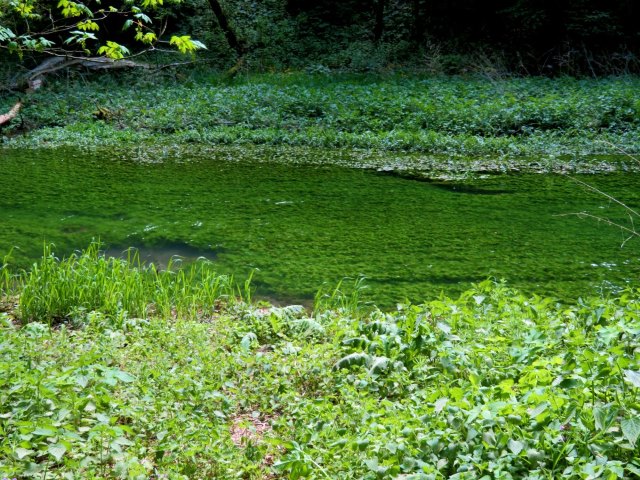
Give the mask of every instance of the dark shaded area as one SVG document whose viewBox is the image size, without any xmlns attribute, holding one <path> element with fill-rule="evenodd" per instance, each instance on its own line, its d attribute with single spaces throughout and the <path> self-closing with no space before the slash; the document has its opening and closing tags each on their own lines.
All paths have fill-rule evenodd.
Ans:
<svg viewBox="0 0 640 480">
<path fill-rule="evenodd" d="M 208 51 L 203 53 L 215 68 L 228 68 L 246 57 L 246 63 L 237 66 L 247 70 L 271 71 L 292 68 L 315 68 L 335 70 L 365 71 L 410 68 L 438 74 L 481 73 L 496 75 L 514 73 L 528 75 L 589 75 L 640 73 L 640 2 L 633 0 L 564 0 L 557 2 L 541 0 L 266 0 L 261 2 L 208 0 L 186 0 L 175 4 L 167 4 L 153 12 L 155 29 L 164 33 L 165 41 L 170 34 L 191 35 L 207 44 Z M 98 45 L 110 38 L 137 50 L 142 46 L 134 40 L 135 28 L 123 29 L 124 17 L 118 15 L 106 18 L 96 34 Z M 29 22 L 33 31 L 48 32 L 50 20 L 47 14 Z M 24 33 L 25 24 L 7 15 L 2 21 L 18 33 Z M 58 34 L 46 36 L 58 45 L 65 45 L 67 29 Z M 123 2 L 111 0 L 103 6 L 121 7 Z"/>
<path fill-rule="evenodd" d="M 336 39 L 347 26 L 353 31 L 355 24 L 368 31 L 374 41 L 385 40 L 395 44 L 404 43 L 407 50 L 419 48 L 426 55 L 437 53 L 444 58 L 444 68 L 454 68 L 463 62 L 456 55 L 475 55 L 474 62 L 467 67 L 481 67 L 483 62 L 533 74 L 589 73 L 596 74 L 608 71 L 638 71 L 640 3 L 632 0 L 603 1 L 599 0 L 566 0 L 559 2 L 544 0 L 400 0 L 385 2 L 381 0 L 318 0 L 288 0 L 288 11 L 292 16 L 304 18 L 307 35 L 319 38 L 330 36 Z"/>
<path fill-rule="evenodd" d="M 513 194 L 516 190 L 489 188 L 483 188 L 476 185 L 458 182 L 448 181 L 443 181 L 439 179 L 434 179 L 428 176 L 427 172 L 419 172 L 391 170 L 380 170 L 376 173 L 383 176 L 388 176 L 410 181 L 426 183 L 433 187 L 454 193 L 478 195 L 494 195 Z"/>
</svg>

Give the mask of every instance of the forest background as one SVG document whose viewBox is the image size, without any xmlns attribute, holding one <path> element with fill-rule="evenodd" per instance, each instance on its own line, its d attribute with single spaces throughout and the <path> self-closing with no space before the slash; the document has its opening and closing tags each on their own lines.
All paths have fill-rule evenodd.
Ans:
<svg viewBox="0 0 640 480">
<path fill-rule="evenodd" d="M 495 74 L 594 76 L 640 72 L 640 31 L 638 27 L 640 5 L 632 0 L 566 0 L 558 2 L 525 0 L 313 0 L 187 0 L 176 2 L 149 0 L 138 2 L 75 3 L 64 0 L 57 5 L 23 0 L 1 0 L 0 8 L 0 54 L 5 67 L 18 57 L 27 68 L 37 65 L 45 54 L 104 54 L 115 57 L 147 50 L 161 51 L 172 46 L 189 53 L 204 46 L 197 59 L 218 70 L 234 68 L 255 72 L 305 70 L 315 73 L 338 71 L 373 72 L 407 70 L 438 74 L 461 74 L 478 72 Z M 124 47 L 123 52 L 109 50 L 108 42 Z M 172 62 L 155 55 L 157 63 Z M 180 44 L 175 38 L 197 42 Z M 102 15 L 111 8 L 116 15 Z"/>
</svg>

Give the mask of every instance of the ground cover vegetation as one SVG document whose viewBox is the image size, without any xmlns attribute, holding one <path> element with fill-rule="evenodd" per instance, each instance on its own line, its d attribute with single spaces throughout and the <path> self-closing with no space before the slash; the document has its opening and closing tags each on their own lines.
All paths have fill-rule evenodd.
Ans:
<svg viewBox="0 0 640 480">
<path fill-rule="evenodd" d="M 154 144 L 170 133 L 176 143 L 259 143 L 357 147 L 449 153 L 531 155 L 554 151 L 558 154 L 594 153 L 602 148 L 603 140 L 635 152 L 637 131 L 637 82 L 624 80 L 618 90 L 608 78 L 593 88 L 567 84 L 521 83 L 508 79 L 512 75 L 583 76 L 626 75 L 638 72 L 638 36 L 633 19 L 638 7 L 631 1 L 618 1 L 606 6 L 593 0 L 573 0 L 557 5 L 522 0 L 435 2 L 421 0 L 329 1 L 273 0 L 266 2 L 203 0 L 112 2 L 107 6 L 92 2 L 60 2 L 55 6 L 39 1 L 5 0 L 0 3 L 0 51 L 3 94 L 0 100 L 0 129 L 10 135 L 21 129 L 64 126 L 31 140 L 34 145 L 53 137 L 70 142 L 138 143 L 144 137 Z M 475 79 L 430 82 L 373 78 L 334 78 L 338 72 L 409 72 L 433 76 L 450 74 L 479 75 L 488 82 L 484 87 Z M 130 80 L 85 83 L 83 71 L 121 67 L 144 70 L 146 86 Z M 282 72 L 291 70 L 319 74 L 310 79 L 277 76 L 227 83 L 237 75 L 249 72 Z M 182 64 L 199 64 L 198 72 L 173 70 Z M 54 77 L 67 74 L 66 83 L 56 82 Z M 41 91 L 35 101 L 27 93 Z M 54 85 L 39 91 L 53 77 Z M 176 58 L 169 50 L 189 55 Z M 80 75 L 77 84 L 68 79 Z"/>
<path fill-rule="evenodd" d="M 188 73 L 134 80 L 128 74 L 118 80 L 111 77 L 91 80 L 59 81 L 31 95 L 23 110 L 23 120 L 32 131 L 25 138 L 5 136 L 4 143 L 11 146 L 172 145 L 260 144 L 438 153 L 463 156 L 548 156 L 598 154 L 618 154 L 620 147 L 630 153 L 638 152 L 640 132 L 640 83 L 636 77 L 613 77 L 594 80 L 527 78 L 506 79 L 496 82 L 482 78 L 394 76 L 340 76 L 283 74 L 237 78 L 231 81 L 193 71 Z M 17 118 L 12 125 L 21 128 Z"/>
<path fill-rule="evenodd" d="M 4 265 L 0 273 L 3 301 L 0 319 L 0 475 L 11 478 L 319 478 L 597 479 L 633 478 L 639 475 L 640 405 L 640 302 L 636 289 L 615 298 L 583 300 L 566 307 L 546 298 L 526 298 L 502 284 L 483 282 L 456 300 L 443 297 L 421 305 L 400 305 L 391 313 L 362 305 L 358 299 L 359 286 L 318 293 L 313 310 L 251 302 L 249 284 L 237 288 L 231 279 L 214 275 L 211 264 L 200 264 L 198 276 L 141 267 L 136 260 L 104 259 L 94 245 L 84 252 L 60 261 L 48 249 L 40 262 L 16 277 Z"/>
<path fill-rule="evenodd" d="M 29 269 L 17 273 L 5 260 L 0 269 L 0 476 L 10 478 L 163 478 L 552 479 L 640 478 L 640 291 L 632 288 L 614 297 L 579 299 L 567 306 L 548 298 L 524 296 L 501 283 L 483 282 L 454 300 L 444 296 L 420 305 L 404 304 L 388 312 L 360 302 L 361 283 L 318 292 L 313 307 L 279 307 L 253 300 L 250 280 L 239 286 L 204 260 L 184 269 L 143 266 L 135 255 L 127 259 L 105 258 L 94 244 L 88 250 L 59 260 L 50 249 Z M 458 1 L 382 0 L 157 1 L 95 2 L 0 0 L 1 145 L 10 147 L 103 146 L 160 150 L 177 146 L 260 145 L 360 149 L 483 157 L 545 156 L 551 158 L 639 151 L 640 109 L 638 71 L 637 1 L 572 0 L 555 4 L 525 0 Z M 145 73 L 87 76 L 86 69 L 127 67 Z M 182 70 L 183 63 L 198 64 L 198 69 Z M 638 235 L 632 223 L 624 238 Z M 515 78 L 532 74 L 555 78 Z"/>
</svg>

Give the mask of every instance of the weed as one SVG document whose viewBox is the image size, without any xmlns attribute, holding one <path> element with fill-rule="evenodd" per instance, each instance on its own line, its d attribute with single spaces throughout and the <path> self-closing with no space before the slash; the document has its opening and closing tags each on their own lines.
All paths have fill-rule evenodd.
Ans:
<svg viewBox="0 0 640 480">
<path fill-rule="evenodd" d="M 604 141 L 610 142 L 637 154 L 640 104 L 637 99 L 638 80 L 632 77 L 591 80 L 527 78 L 504 78 L 500 76 L 461 78 L 382 77 L 362 75 L 340 76 L 284 74 L 250 76 L 228 85 L 220 85 L 217 78 L 200 79 L 187 85 L 141 81 L 137 88 L 111 80 L 98 80 L 82 90 L 59 83 L 47 92 L 37 93 L 23 114 L 40 128 L 25 137 L 5 141 L 10 145 L 69 145 L 220 144 L 256 144 L 359 148 L 481 156 L 556 155 L 615 153 Z M 119 112 L 116 120 L 109 117 L 95 118 L 95 104 L 108 105 L 110 110 Z"/>
<path fill-rule="evenodd" d="M 50 318 L 68 309 L 60 299 L 66 295 L 89 308 L 102 307 L 105 311 L 86 311 L 78 328 L 42 323 L 38 317 L 21 327 L 0 313 L 0 475 L 8 477 L 85 478 L 291 478 L 433 479 L 510 478 L 632 478 L 640 474 L 637 451 L 640 434 L 640 300 L 636 289 L 614 298 L 581 299 L 572 307 L 547 298 L 525 297 L 501 283 L 482 282 L 456 300 L 444 297 L 419 305 L 401 305 L 392 312 L 363 308 L 341 285 L 327 296 L 319 293 L 314 320 L 301 308 L 236 303 L 207 317 L 199 313 L 211 308 L 212 286 L 197 275 L 142 270 L 135 262 L 105 260 L 94 246 L 68 260 L 57 260 L 48 248 L 36 271 L 22 276 L 18 294 L 39 284 L 55 287 L 71 282 L 59 295 L 42 295 L 33 311 Z M 137 305 L 160 305 L 143 318 L 123 317 L 111 300 L 97 300 L 90 294 L 92 282 L 107 288 L 101 277 L 117 283 L 122 290 L 139 288 L 129 278 L 143 282 Z M 176 297 L 184 294 L 192 306 L 176 308 Z M 79 294 L 81 283 L 88 284 L 87 293 Z"/>
<path fill-rule="evenodd" d="M 215 273 L 210 262 L 201 259 L 188 268 L 174 268 L 172 261 L 165 270 L 151 264 L 143 267 L 137 254 L 129 254 L 127 259 L 108 258 L 101 254 L 99 243 L 93 243 L 84 251 L 62 259 L 56 257 L 50 245 L 45 246 L 42 260 L 34 265 L 32 269 L 18 280 L 20 293 L 19 313 L 24 322 L 35 320 L 57 322 L 73 317 L 82 312 L 98 311 L 106 315 L 123 319 L 129 317 L 145 317 L 151 313 L 167 317 L 209 315 L 223 300 L 230 304 L 235 301 L 233 279 L 227 276 L 220 276 Z"/>
</svg>

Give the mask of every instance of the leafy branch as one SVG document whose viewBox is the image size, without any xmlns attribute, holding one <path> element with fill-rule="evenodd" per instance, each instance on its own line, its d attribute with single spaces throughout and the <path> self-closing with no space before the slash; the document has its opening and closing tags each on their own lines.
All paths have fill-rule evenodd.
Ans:
<svg viewBox="0 0 640 480">
<path fill-rule="evenodd" d="M 102 32 L 101 25 L 108 19 L 121 17 L 122 21 L 122 32 L 131 28 L 135 29 L 134 40 L 140 45 L 146 47 L 147 51 L 160 42 L 166 27 L 166 22 L 158 29 L 154 28 L 154 21 L 162 17 L 156 10 L 163 5 L 163 0 L 148 0 L 125 2 L 121 9 L 113 6 L 93 10 L 83 3 L 66 0 L 60 0 L 55 8 L 42 1 L 0 0 L 0 48 L 22 57 L 27 52 L 43 53 L 56 56 L 70 55 L 77 56 L 103 55 L 114 60 L 122 59 L 132 55 L 129 49 L 112 38 L 102 38 L 97 35 Z M 186 35 L 173 35 L 166 43 L 176 47 L 182 53 L 193 53 L 206 47 L 203 43 Z M 173 0 L 169 2 L 176 5 L 180 4 L 182 0 Z"/>
</svg>

